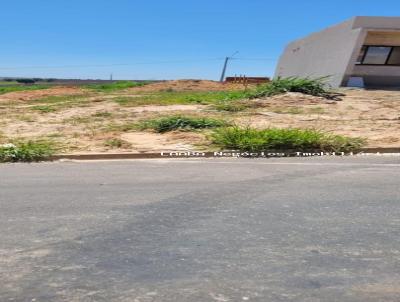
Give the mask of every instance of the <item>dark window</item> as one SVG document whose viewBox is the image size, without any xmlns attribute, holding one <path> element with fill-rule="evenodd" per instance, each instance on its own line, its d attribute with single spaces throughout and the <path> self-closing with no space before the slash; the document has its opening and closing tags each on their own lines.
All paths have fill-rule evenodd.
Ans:
<svg viewBox="0 0 400 302">
<path fill-rule="evenodd" d="M 357 59 L 356 65 L 357 64 L 362 64 L 365 54 L 367 50 L 368 46 L 363 46 Z"/>
<path fill-rule="evenodd" d="M 400 66 L 400 46 L 369 46 L 365 45 L 367 46 L 363 46 L 357 59 L 356 64 L 369 65 L 393 65 Z"/>
<path fill-rule="evenodd" d="M 363 64 L 381 65 L 386 64 L 389 55 L 391 51 L 391 47 L 370 46 L 369 46 L 365 55 L 363 62 Z"/>
<path fill-rule="evenodd" d="M 392 51 L 389 59 L 387 63 L 387 64 L 392 65 L 400 65 L 400 47 L 394 47 Z"/>
</svg>

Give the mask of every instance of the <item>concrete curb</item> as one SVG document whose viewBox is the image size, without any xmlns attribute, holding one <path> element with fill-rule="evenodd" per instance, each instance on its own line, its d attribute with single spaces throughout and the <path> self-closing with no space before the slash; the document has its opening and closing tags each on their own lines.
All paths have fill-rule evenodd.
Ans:
<svg viewBox="0 0 400 302">
<path fill-rule="evenodd" d="M 71 159 L 72 160 L 90 160 L 113 159 L 145 159 L 158 158 L 162 158 L 161 153 L 96 153 L 94 154 L 61 154 L 55 155 L 49 158 L 49 160 Z"/>
<path fill-rule="evenodd" d="M 83 154 L 60 154 L 52 156 L 48 160 L 52 161 L 65 159 L 76 160 L 103 160 L 126 159 L 146 159 L 169 158 L 203 158 L 226 157 L 238 157 L 236 156 L 215 156 L 215 152 L 222 152 L 231 153 L 236 152 L 241 153 L 238 151 L 217 151 L 213 152 L 209 151 L 163 151 L 165 152 L 133 153 L 105 153 Z M 400 147 L 393 147 L 388 148 L 364 148 L 355 154 L 389 154 L 391 153 L 400 154 Z M 278 151 L 272 150 L 270 151 L 266 151 L 266 153 L 270 152 L 277 153 L 293 154 L 296 152 L 290 151 Z M 266 157 L 284 157 L 282 156 L 263 156 Z M 310 151 L 313 152 L 322 152 L 320 151 Z M 249 156 L 252 157 L 258 157 L 256 156 Z M 304 152 L 310 152 L 309 150 Z M 343 155 L 338 153 L 337 155 Z M 195 154 L 202 154 L 198 155 Z"/>
</svg>

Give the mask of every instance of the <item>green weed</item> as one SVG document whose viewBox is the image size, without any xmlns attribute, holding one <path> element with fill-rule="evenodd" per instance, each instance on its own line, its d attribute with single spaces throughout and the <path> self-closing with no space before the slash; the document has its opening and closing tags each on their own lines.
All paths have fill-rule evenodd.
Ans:
<svg viewBox="0 0 400 302">
<path fill-rule="evenodd" d="M 324 108 L 320 107 L 313 107 L 308 109 L 309 113 L 314 114 L 321 114 L 325 113 L 325 112 Z"/>
<path fill-rule="evenodd" d="M 150 82 L 143 82 L 123 81 L 117 81 L 113 83 L 101 84 L 92 84 L 84 86 L 85 87 L 89 89 L 91 89 L 99 91 L 106 91 L 104 92 L 110 91 L 121 90 L 134 87 L 138 87 L 143 86 L 149 83 Z"/>
<path fill-rule="evenodd" d="M 45 105 L 40 105 L 31 107 L 33 110 L 41 111 L 39 112 L 46 113 L 55 112 L 56 110 L 56 108 L 51 106 Z"/>
<path fill-rule="evenodd" d="M 11 92 L 24 91 L 39 90 L 43 89 L 47 89 L 51 87 L 52 86 L 46 85 L 11 85 L 13 86 L 8 86 L 0 87 L 0 94 L 3 94 Z"/>
<path fill-rule="evenodd" d="M 176 130 L 188 130 L 201 129 L 222 127 L 227 125 L 227 122 L 219 119 L 202 117 L 193 117 L 177 115 L 173 116 L 164 117 L 143 121 L 139 126 L 140 129 L 152 129 L 160 133 Z"/>
<path fill-rule="evenodd" d="M 102 112 L 97 112 L 92 115 L 93 117 L 98 118 L 108 118 L 112 116 L 112 113 L 110 112 L 104 111 L 100 111 Z"/>
<path fill-rule="evenodd" d="M 132 107 L 136 106 L 149 105 L 163 105 L 186 104 L 201 104 L 205 105 L 212 104 L 216 104 L 223 101 L 241 99 L 245 97 L 241 91 L 233 91 L 229 92 L 221 91 L 199 92 L 175 91 L 162 91 L 151 94 L 143 95 L 131 97 L 127 96 L 118 97 L 113 99 L 116 103 L 122 106 Z"/>
<path fill-rule="evenodd" d="M 0 145 L 0 162 L 28 162 L 44 160 L 54 154 L 55 150 L 54 143 L 47 141 L 42 140 L 38 141 L 17 142 Z"/>
<path fill-rule="evenodd" d="M 293 107 L 283 108 L 280 107 L 272 109 L 272 113 L 273 112 L 281 114 L 303 114 L 304 112 L 305 111 L 301 108 L 297 107 Z"/>
<path fill-rule="evenodd" d="M 112 139 L 107 139 L 104 144 L 106 146 L 112 148 L 127 148 L 131 147 L 131 144 L 128 142 L 124 140 L 117 138 L 110 138 Z"/>
<path fill-rule="evenodd" d="M 359 138 L 353 138 L 337 135 L 329 134 L 315 130 L 307 129 L 288 129 L 270 128 L 261 130 L 249 127 L 245 128 L 236 126 L 216 129 L 212 135 L 213 143 L 220 147 L 244 151 L 286 150 L 294 150 L 298 151 L 313 150 L 345 152 L 359 150 L 364 144 L 364 140 Z"/>
<path fill-rule="evenodd" d="M 218 103 L 214 105 L 213 104 L 213 108 L 219 111 L 238 112 L 242 111 L 248 108 L 245 104 L 237 102 L 229 101 L 222 101 Z"/>
<path fill-rule="evenodd" d="M 70 96 L 50 96 L 38 99 L 32 100 L 31 103 L 36 105 L 29 107 L 33 110 L 36 110 L 45 113 L 54 112 L 58 110 L 75 107 L 87 106 L 89 102 L 86 95 L 74 95 Z"/>
<path fill-rule="evenodd" d="M 248 95 L 251 98 L 256 98 L 281 94 L 288 92 L 297 92 L 310 95 L 323 97 L 330 99 L 336 99 L 341 95 L 330 90 L 326 82 L 327 77 L 317 78 L 315 79 L 307 78 L 289 77 L 287 78 L 277 78 L 266 84 L 260 85 L 255 89 L 249 92 Z"/>
</svg>

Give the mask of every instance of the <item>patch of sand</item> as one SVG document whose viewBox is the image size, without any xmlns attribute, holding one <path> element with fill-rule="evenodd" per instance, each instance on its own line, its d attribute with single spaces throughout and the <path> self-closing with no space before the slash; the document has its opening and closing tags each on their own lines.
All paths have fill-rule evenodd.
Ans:
<svg viewBox="0 0 400 302">
<path fill-rule="evenodd" d="M 336 103 L 335 101 L 324 99 L 326 98 L 321 97 L 306 95 L 301 93 L 291 92 L 286 93 L 269 97 L 262 98 L 251 100 L 260 104 L 264 104 L 265 106 L 280 105 L 291 106 L 289 105 L 296 106 L 304 105 L 321 104 L 332 104 Z"/>
<path fill-rule="evenodd" d="M 183 111 L 199 111 L 204 109 L 208 107 L 205 105 L 166 105 L 162 106 L 152 105 L 147 105 L 149 106 L 144 106 L 132 107 L 131 111 L 134 112 L 138 113 L 149 112 L 160 112 Z"/>
<path fill-rule="evenodd" d="M 31 120 L 26 121 L 16 119 L 12 117 L 8 119 L 2 119 L 7 123 L 2 127 L 1 132 L 6 136 L 15 136 L 16 134 L 20 137 L 32 137 L 45 136 L 54 133 L 65 133 L 82 132 L 87 125 L 72 125 L 66 121 L 70 119 L 75 119 L 90 118 L 97 113 L 107 112 L 116 116 L 116 123 L 120 123 L 124 121 L 131 122 L 143 118 L 148 114 L 161 113 L 169 113 L 174 114 L 178 112 L 191 112 L 195 113 L 200 111 L 208 106 L 202 105 L 176 105 L 154 106 L 122 107 L 115 103 L 111 102 L 96 102 L 87 107 L 77 107 L 65 109 L 60 111 L 43 114 L 35 112 L 30 113 Z"/>
<path fill-rule="evenodd" d="M 191 151 L 196 149 L 194 144 L 199 143 L 205 141 L 202 135 L 198 133 L 184 132 L 178 132 L 174 132 L 163 134 L 148 132 L 139 132 L 125 133 L 121 135 L 121 139 L 128 142 L 132 144 L 135 150 L 139 152 L 156 151 Z"/>
</svg>

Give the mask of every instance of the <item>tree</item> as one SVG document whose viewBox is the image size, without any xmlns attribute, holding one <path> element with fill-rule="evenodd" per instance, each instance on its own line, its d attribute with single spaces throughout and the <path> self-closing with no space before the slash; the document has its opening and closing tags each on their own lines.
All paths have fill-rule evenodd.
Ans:
<svg viewBox="0 0 400 302">
<path fill-rule="evenodd" d="M 23 84 L 33 84 L 36 82 L 34 81 L 36 80 L 27 78 L 23 78 L 21 79 L 16 79 L 17 82 Z"/>
</svg>

